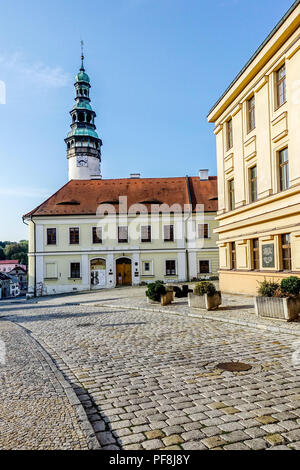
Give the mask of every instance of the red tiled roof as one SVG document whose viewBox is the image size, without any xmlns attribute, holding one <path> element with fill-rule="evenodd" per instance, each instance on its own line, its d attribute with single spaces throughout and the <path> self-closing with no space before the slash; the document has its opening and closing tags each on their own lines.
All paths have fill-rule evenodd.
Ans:
<svg viewBox="0 0 300 470">
<path fill-rule="evenodd" d="M 18 260 L 2 260 L 1 259 L 0 264 L 8 265 L 12 264 L 16 265 L 20 263 L 19 262 Z"/>
<path fill-rule="evenodd" d="M 98 209 L 101 204 L 113 204 L 118 214 L 119 210 L 119 197 L 123 196 L 127 196 L 128 200 L 128 208 L 134 204 L 145 204 L 149 210 L 152 204 L 166 204 L 170 206 L 174 204 L 180 205 L 183 211 L 185 205 L 192 203 L 194 211 L 197 204 L 204 204 L 206 211 L 213 212 L 217 211 L 218 206 L 217 195 L 217 177 L 210 177 L 208 181 L 201 180 L 197 177 L 178 177 L 176 178 L 154 178 L 132 179 L 86 180 L 73 180 L 69 182 L 47 200 L 24 217 L 37 216 L 91 215 L 95 215 Z"/>
</svg>

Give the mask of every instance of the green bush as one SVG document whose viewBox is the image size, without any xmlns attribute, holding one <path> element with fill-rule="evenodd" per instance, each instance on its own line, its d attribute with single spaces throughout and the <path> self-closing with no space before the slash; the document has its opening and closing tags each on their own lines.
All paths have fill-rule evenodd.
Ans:
<svg viewBox="0 0 300 470">
<path fill-rule="evenodd" d="M 281 291 L 285 294 L 297 296 L 300 294 L 300 278 L 299 278 L 295 276 L 291 276 L 287 278 L 282 280 L 281 283 L 280 288 L 281 286 Z"/>
<path fill-rule="evenodd" d="M 280 288 L 279 284 L 272 281 L 267 281 L 266 278 L 263 282 L 259 283 L 260 286 L 258 290 L 259 295 L 265 297 L 273 297 L 275 296 L 275 292 Z"/>
<path fill-rule="evenodd" d="M 202 281 L 202 282 L 197 283 L 194 289 L 194 294 L 200 296 L 202 296 L 206 294 L 209 296 L 211 296 L 215 295 L 216 291 L 216 289 L 213 283 L 211 282 L 206 281 Z"/>
<path fill-rule="evenodd" d="M 159 302 L 161 299 L 161 295 L 165 295 L 166 293 L 166 288 L 163 282 L 161 281 L 156 281 L 156 282 L 148 284 L 148 288 L 146 292 L 146 296 L 153 301 L 155 301 Z"/>
</svg>

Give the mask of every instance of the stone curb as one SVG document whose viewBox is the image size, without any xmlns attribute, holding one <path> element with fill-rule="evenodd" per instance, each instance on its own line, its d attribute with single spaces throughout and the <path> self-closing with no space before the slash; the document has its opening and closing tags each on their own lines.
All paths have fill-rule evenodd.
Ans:
<svg viewBox="0 0 300 470">
<path fill-rule="evenodd" d="M 36 345 L 47 364 L 54 374 L 56 378 L 64 390 L 69 401 L 71 405 L 75 410 L 76 414 L 78 418 L 78 423 L 82 430 L 86 438 L 88 445 L 89 450 L 101 450 L 101 447 L 86 413 L 81 403 L 71 385 L 64 377 L 61 371 L 58 369 L 50 355 L 46 350 L 44 346 L 34 337 L 30 331 L 20 325 L 16 323 L 11 322 L 8 320 L 9 323 L 13 323 L 14 326 L 19 328 L 26 332 L 31 341 Z"/>
<path fill-rule="evenodd" d="M 151 313 L 158 313 L 169 314 L 186 317 L 199 318 L 205 320 L 219 321 L 220 322 L 234 324 L 241 326 L 273 332 L 278 333 L 289 334 L 297 336 L 300 336 L 300 324 L 299 327 L 299 331 L 296 331 L 296 328 L 291 328 L 287 326 L 277 326 L 240 319 L 236 319 L 225 317 L 217 317 L 209 314 L 195 313 L 189 313 L 187 314 L 172 310 L 155 309 L 146 307 L 142 307 L 118 305 L 119 306 L 104 303 L 102 304 L 94 304 L 94 307 L 106 307 L 116 309 L 136 310 L 140 310 Z"/>
</svg>

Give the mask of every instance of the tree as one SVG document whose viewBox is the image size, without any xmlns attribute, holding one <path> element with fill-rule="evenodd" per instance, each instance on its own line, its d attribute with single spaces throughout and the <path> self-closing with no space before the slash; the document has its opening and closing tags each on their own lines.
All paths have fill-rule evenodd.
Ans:
<svg viewBox="0 0 300 470">
<path fill-rule="evenodd" d="M 12 260 L 17 260 L 22 264 L 28 264 L 28 255 L 27 257 L 28 249 L 28 242 L 25 240 L 18 243 L 14 242 L 8 242 L 5 246 L 3 250 L 5 258 L 3 259 Z"/>
<path fill-rule="evenodd" d="M 5 260 L 5 256 L 3 248 L 0 246 L 0 260 Z"/>
</svg>

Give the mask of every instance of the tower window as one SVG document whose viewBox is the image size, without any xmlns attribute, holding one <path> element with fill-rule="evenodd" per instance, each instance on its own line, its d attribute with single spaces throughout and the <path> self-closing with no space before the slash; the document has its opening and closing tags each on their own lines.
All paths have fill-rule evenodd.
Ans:
<svg viewBox="0 0 300 470">
<path fill-rule="evenodd" d="M 84 113 L 80 112 L 78 115 L 78 121 L 80 122 L 84 122 L 85 118 Z"/>
<path fill-rule="evenodd" d="M 76 114 L 74 114 L 73 117 L 73 122 L 77 121 L 76 120 Z"/>
</svg>

